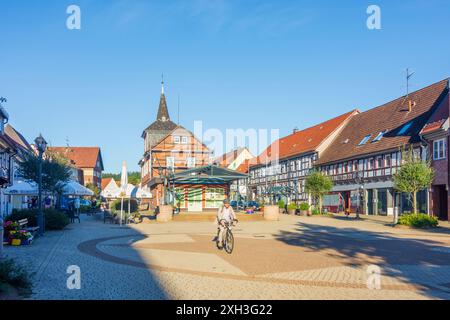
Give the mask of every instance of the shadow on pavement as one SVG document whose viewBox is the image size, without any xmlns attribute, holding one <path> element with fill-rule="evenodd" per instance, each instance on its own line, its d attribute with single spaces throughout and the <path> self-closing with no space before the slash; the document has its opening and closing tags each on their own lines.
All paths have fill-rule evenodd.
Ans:
<svg viewBox="0 0 450 320">
<path fill-rule="evenodd" d="M 344 265 L 363 267 L 373 264 L 379 266 L 382 270 L 382 274 L 397 277 L 408 283 L 420 284 L 423 288 L 422 293 L 435 298 L 450 297 L 450 247 L 445 247 L 445 244 L 431 240 L 409 239 L 396 238 L 389 234 L 381 232 L 364 231 L 354 228 L 338 228 L 330 226 L 322 226 L 302 223 L 298 223 L 297 231 L 293 232 L 287 231 L 282 231 L 276 236 L 277 240 L 292 246 L 299 246 L 313 251 L 320 252 L 331 257 L 339 259 Z"/>
</svg>

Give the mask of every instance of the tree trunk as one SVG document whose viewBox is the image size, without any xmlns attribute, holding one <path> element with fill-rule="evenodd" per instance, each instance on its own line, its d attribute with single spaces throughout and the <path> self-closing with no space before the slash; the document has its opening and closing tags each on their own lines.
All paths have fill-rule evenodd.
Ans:
<svg viewBox="0 0 450 320">
<path fill-rule="evenodd" d="M 322 214 L 322 196 L 319 196 L 319 213 Z"/>
<path fill-rule="evenodd" d="M 417 192 L 413 192 L 413 213 L 416 214 L 417 214 Z"/>
</svg>

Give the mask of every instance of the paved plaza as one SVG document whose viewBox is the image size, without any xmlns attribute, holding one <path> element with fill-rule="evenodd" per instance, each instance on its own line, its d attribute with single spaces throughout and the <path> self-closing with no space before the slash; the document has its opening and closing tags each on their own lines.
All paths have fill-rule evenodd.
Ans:
<svg viewBox="0 0 450 320">
<path fill-rule="evenodd" d="M 80 224 L 73 224 L 61 232 L 50 232 L 43 238 L 37 239 L 31 247 L 7 248 L 6 253 L 29 267 L 34 273 L 35 285 L 31 299 L 450 299 L 450 229 L 446 228 L 436 231 L 423 231 L 388 227 L 386 219 L 366 219 L 359 221 L 343 218 L 282 216 L 279 222 L 253 221 L 242 222 L 234 229 L 236 246 L 232 256 L 216 249 L 214 241 L 215 227 L 212 222 L 179 222 L 142 224 L 125 227 L 103 223 L 99 218 L 84 216 Z M 81 269 L 81 289 L 68 290 L 67 285 L 67 268 L 74 265 Z M 368 289 L 368 266 L 379 268 L 381 276 L 379 289 Z"/>
</svg>

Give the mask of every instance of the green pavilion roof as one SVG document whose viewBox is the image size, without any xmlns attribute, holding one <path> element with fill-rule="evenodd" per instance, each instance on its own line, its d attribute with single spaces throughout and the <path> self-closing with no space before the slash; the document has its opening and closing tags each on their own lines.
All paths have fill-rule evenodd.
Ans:
<svg viewBox="0 0 450 320">
<path fill-rule="evenodd" d="M 176 184 L 225 184 L 230 183 L 236 180 L 245 179 L 248 175 L 236 171 L 214 165 L 208 165 L 206 166 L 198 167 L 186 170 L 182 172 L 177 173 L 172 176 L 170 180 Z"/>
</svg>

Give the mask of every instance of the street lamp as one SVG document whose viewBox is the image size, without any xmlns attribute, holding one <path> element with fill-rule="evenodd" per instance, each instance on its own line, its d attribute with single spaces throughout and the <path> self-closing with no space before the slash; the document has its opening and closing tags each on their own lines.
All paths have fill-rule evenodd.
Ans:
<svg viewBox="0 0 450 320">
<path fill-rule="evenodd" d="M 356 213 L 356 219 L 360 219 L 360 212 L 361 210 L 364 206 L 364 185 L 363 172 L 358 171 L 357 174 L 356 179 L 355 179 L 357 184 L 359 185 L 358 188 L 358 207 Z"/>
<path fill-rule="evenodd" d="M 42 165 L 43 155 L 46 150 L 47 146 L 47 143 L 40 133 L 40 135 L 35 139 L 35 144 L 38 151 L 39 156 L 38 175 L 38 209 L 39 207 L 38 214 L 38 219 L 39 233 L 41 237 L 44 234 L 45 230 L 44 216 L 42 208 Z"/>
</svg>

